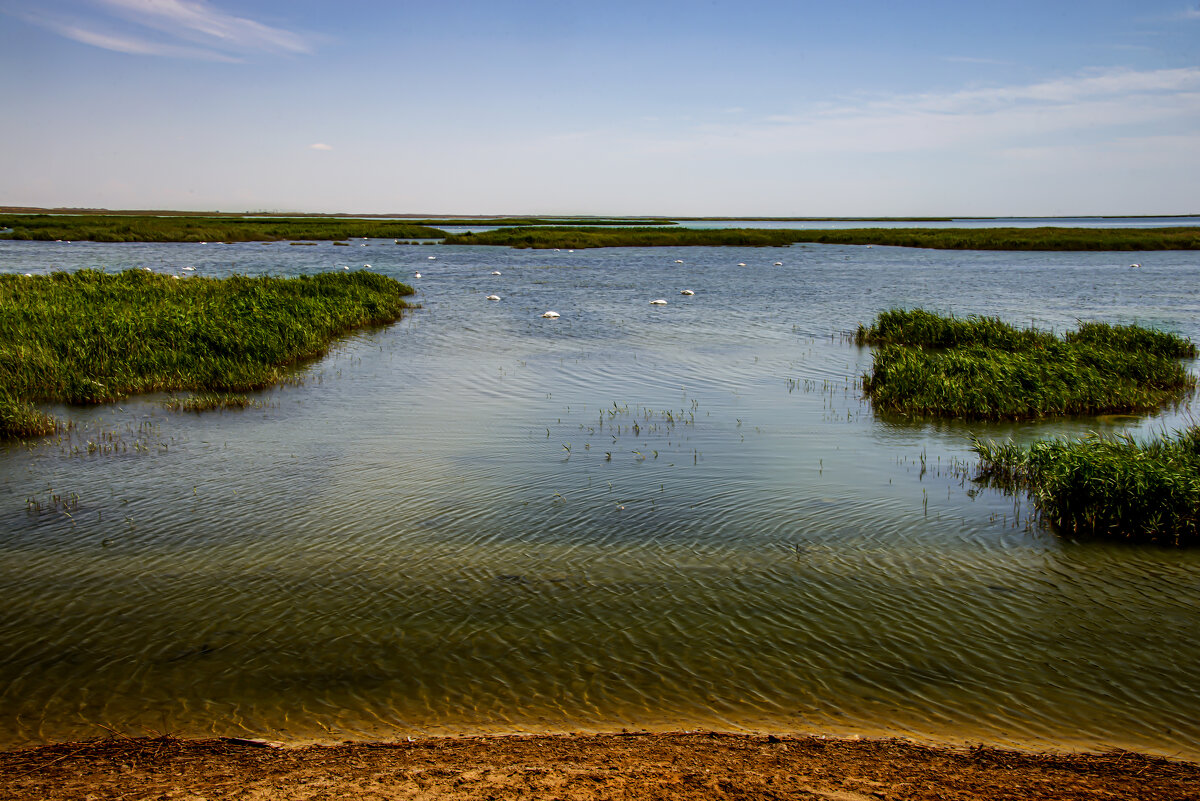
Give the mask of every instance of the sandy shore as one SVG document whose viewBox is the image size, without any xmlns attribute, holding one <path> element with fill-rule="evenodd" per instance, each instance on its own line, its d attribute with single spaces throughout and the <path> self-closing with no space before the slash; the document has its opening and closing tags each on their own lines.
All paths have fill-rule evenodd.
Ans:
<svg viewBox="0 0 1200 801">
<path fill-rule="evenodd" d="M 1123 752 L 1100 754 L 1033 754 L 989 748 L 938 748 L 897 740 L 827 739 L 807 736 L 735 735 L 709 732 L 437 738 L 399 742 L 286 747 L 254 741 L 116 737 L 83 743 L 65 743 L 0 753 L 0 799 L 233 799 L 281 801 L 295 799 L 700 799 L 820 799 L 842 801 L 892 799 L 1200 799 L 1200 764 Z"/>
</svg>

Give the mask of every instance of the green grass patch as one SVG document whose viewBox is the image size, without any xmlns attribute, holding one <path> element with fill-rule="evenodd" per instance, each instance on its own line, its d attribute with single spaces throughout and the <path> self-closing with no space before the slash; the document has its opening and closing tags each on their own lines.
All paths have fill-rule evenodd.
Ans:
<svg viewBox="0 0 1200 801">
<path fill-rule="evenodd" d="M 1170 436 L 1166 435 L 1141 444 L 1129 437 L 1046 440 L 1027 446 L 976 441 L 975 449 L 981 459 L 977 478 L 985 483 L 1012 491 L 1026 490 L 1043 520 L 1059 531 L 1075 537 L 1129 540 L 1179 546 L 1200 544 L 1200 426 Z"/>
<path fill-rule="evenodd" d="M 870 328 L 859 326 L 855 341 L 876 346 L 871 373 L 864 376 L 864 388 L 878 410 L 907 415 L 983 419 L 1026 419 L 1070 415 L 1147 412 L 1182 398 L 1196 384 L 1178 359 L 1196 356 L 1195 344 L 1177 335 L 1139 327 L 1089 323 L 1062 337 L 1033 329 L 1019 329 L 992 317 L 944 317 L 919 309 L 882 312 Z"/>
<path fill-rule="evenodd" d="M 557 248 L 705 246 L 785 246 L 798 243 L 895 246 L 940 249 L 1069 251 L 1200 250 L 1200 227 L 1182 227 L 1135 229 L 1073 228 L 1044 227 L 1034 228 L 872 228 L 835 230 L 763 229 L 732 228 L 726 229 L 651 228 L 636 227 L 601 230 L 563 226 L 548 228 L 532 226 L 519 228 L 502 228 L 494 231 L 448 236 L 446 244 L 498 245 L 519 248 Z"/>
<path fill-rule="evenodd" d="M 316 218 L 281 219 L 218 217 L 175 217 L 116 215 L 11 215 L 0 215 L 0 228 L 12 228 L 11 233 L 0 234 L 0 239 L 53 241 L 58 240 L 113 242 L 220 242 L 347 239 L 352 237 L 387 238 L 442 238 L 445 232 L 435 228 L 399 221 Z"/>
<path fill-rule="evenodd" d="M 394 322 L 402 312 L 413 288 L 372 272 L 339 272 L 294 278 L 246 277 L 177 279 L 140 270 L 111 274 L 87 270 L 41 276 L 0 275 L 0 438 L 34 436 L 53 429 L 53 423 L 33 405 L 40 402 L 101 403 L 139 392 L 194 390 L 229 393 L 259 389 L 279 381 L 288 366 L 323 354 L 334 340 L 356 327 Z"/>
</svg>

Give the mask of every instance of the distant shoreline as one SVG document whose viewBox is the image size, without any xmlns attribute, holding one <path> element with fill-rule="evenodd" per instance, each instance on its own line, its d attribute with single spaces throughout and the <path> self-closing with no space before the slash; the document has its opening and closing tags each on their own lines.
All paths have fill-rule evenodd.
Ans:
<svg viewBox="0 0 1200 801">
<path fill-rule="evenodd" d="M 1043 215 L 1006 215 L 984 216 L 965 215 L 909 216 L 769 216 L 753 215 L 715 216 L 551 214 L 472 214 L 319 212 L 277 211 L 198 211 L 159 209 L 116 209 L 73 207 L 0 206 L 0 214 L 104 215 L 139 216 L 312 218 L 334 218 L 417 220 L 435 220 L 442 224 L 449 220 L 467 220 L 478 222 L 493 220 L 609 220 L 659 222 L 742 221 L 751 220 L 777 222 L 853 222 L 933 222 L 1023 219 L 1065 220 L 1072 219 L 1168 219 L 1200 216 L 1200 211 L 1193 213 L 1126 215 L 1115 214 Z"/>
<path fill-rule="evenodd" d="M 821 244 L 883 246 L 935 249 L 1009 251 L 1127 251 L 1200 250 L 1200 226 L 1157 228 L 1069 228 L 1065 227 L 904 228 L 790 229 L 747 228 L 627 228 L 587 229 L 562 226 L 508 228 L 447 236 L 443 244 L 462 245 L 492 245 L 539 249 L 579 249 L 603 247 L 680 247 L 705 246 L 784 247 L 795 244 Z"/>
</svg>

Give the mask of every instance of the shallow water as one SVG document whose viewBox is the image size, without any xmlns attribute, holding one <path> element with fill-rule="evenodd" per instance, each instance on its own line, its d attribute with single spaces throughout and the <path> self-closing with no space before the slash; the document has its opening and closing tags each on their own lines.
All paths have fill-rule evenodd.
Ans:
<svg viewBox="0 0 1200 801">
<path fill-rule="evenodd" d="M 1128 254 L 950 252 L 837 246 L 529 251 L 356 241 L 353 248 L 321 244 L 112 245 L 0 242 L 0 271 L 33 272 L 84 267 L 287 275 L 363 265 L 414 283 L 422 307 L 393 327 L 356 334 L 291 382 L 259 395 L 263 409 L 195 415 L 167 412 L 155 397 L 90 409 L 57 410 L 78 424 L 63 440 L 0 450 L 0 745 L 106 734 L 103 728 L 334 739 L 461 731 L 689 727 L 886 734 L 1048 747 L 1122 746 L 1200 758 L 1199 553 L 1065 541 L 1030 524 L 1025 503 L 970 483 L 970 435 L 1022 438 L 1088 430 L 1154 432 L 1190 421 L 1190 406 L 1150 419 L 1087 419 L 1018 425 L 919 423 L 876 418 L 856 384 L 871 358 L 842 335 L 892 305 L 994 315 L 1061 331 L 1081 318 L 1152 324 L 1200 339 L 1200 256 L 1183 252 L 1139 253 L 1136 271 Z"/>
</svg>

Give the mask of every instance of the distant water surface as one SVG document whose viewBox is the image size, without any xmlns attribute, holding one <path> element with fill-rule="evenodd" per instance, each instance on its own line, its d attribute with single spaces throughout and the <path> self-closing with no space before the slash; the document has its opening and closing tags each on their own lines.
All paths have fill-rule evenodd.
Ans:
<svg viewBox="0 0 1200 801">
<path fill-rule="evenodd" d="M 256 396 L 263 408 L 196 415 L 167 412 L 155 396 L 103 407 L 54 410 L 78 425 L 64 438 L 0 448 L 0 745 L 151 731 L 258 735 L 293 740 L 383 737 L 452 732 L 684 727 L 878 734 L 1047 747 L 1127 747 L 1200 759 L 1199 552 L 1067 541 L 1030 524 L 1027 504 L 970 483 L 970 436 L 1019 439 L 1087 431 L 1153 433 L 1192 421 L 1189 404 L 1152 418 L 1094 418 L 1016 425 L 917 422 L 876 417 L 858 388 L 871 356 L 845 336 L 889 306 L 919 306 L 1063 330 L 1085 319 L 1144 323 L 1200 339 L 1200 256 L 1179 252 L 1129 254 L 976 252 L 831 246 L 531 251 L 354 240 L 356 245 L 0 243 L 0 272 L 84 269 L 293 275 L 364 266 L 414 284 L 421 307 L 393 326 L 354 334 L 292 381 Z"/>
</svg>

